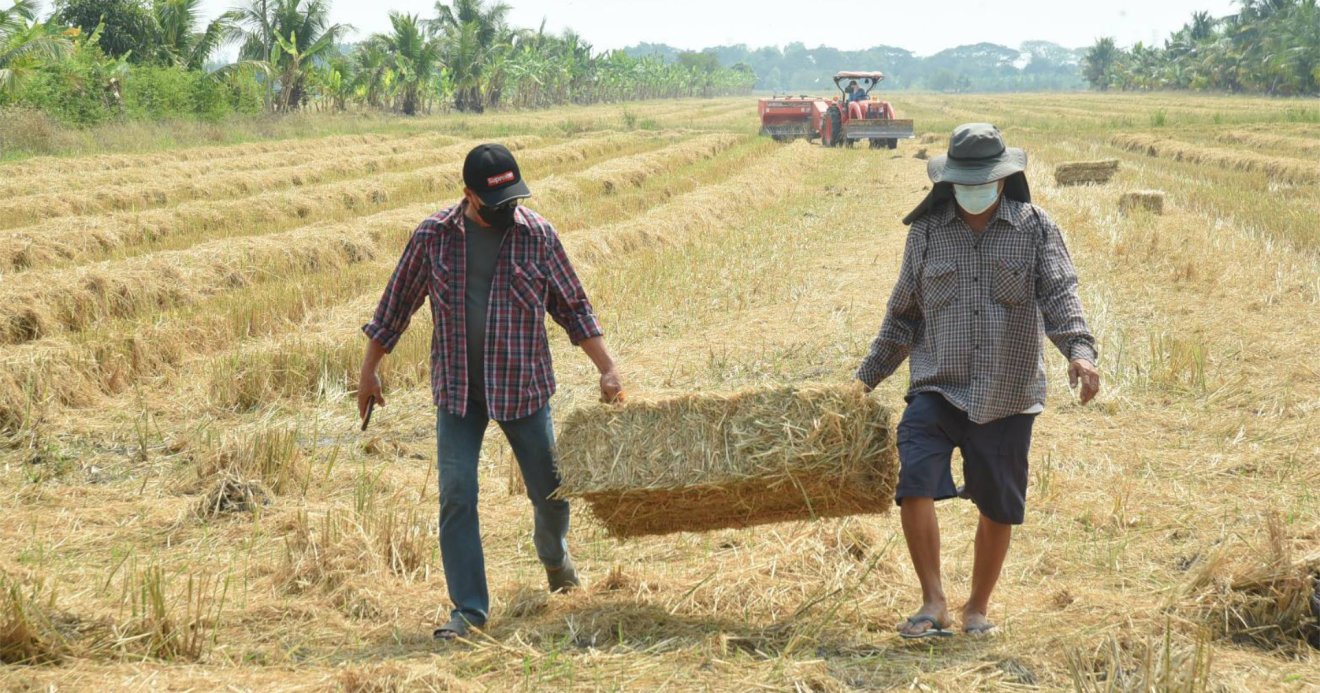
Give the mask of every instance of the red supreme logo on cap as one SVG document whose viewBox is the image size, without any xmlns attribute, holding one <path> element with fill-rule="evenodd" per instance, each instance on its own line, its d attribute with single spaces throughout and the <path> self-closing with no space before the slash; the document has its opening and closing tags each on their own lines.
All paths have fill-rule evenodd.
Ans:
<svg viewBox="0 0 1320 693">
<path fill-rule="evenodd" d="M 515 177 L 515 173 L 511 170 L 501 174 L 487 178 L 487 184 L 492 187 L 513 181 Z"/>
</svg>

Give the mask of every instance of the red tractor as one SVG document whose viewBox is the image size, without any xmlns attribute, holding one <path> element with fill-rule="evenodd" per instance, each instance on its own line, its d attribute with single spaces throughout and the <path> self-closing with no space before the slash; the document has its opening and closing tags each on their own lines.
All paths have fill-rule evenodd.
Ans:
<svg viewBox="0 0 1320 693">
<path fill-rule="evenodd" d="M 879 72 L 844 72 L 836 73 L 833 79 L 842 96 L 833 99 L 799 96 L 774 97 L 758 101 L 758 110 L 761 122 L 761 134 L 771 136 L 777 141 L 789 141 L 803 136 L 809 140 L 819 137 L 824 146 L 852 146 L 858 141 L 867 140 L 872 148 L 897 148 L 897 140 L 914 137 L 913 120 L 896 119 L 892 106 L 886 101 L 871 98 L 871 92 L 885 76 Z"/>
</svg>

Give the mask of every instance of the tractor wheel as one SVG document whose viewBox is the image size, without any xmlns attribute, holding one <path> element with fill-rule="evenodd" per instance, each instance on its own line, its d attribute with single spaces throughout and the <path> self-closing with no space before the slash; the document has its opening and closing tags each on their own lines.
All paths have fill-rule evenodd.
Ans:
<svg viewBox="0 0 1320 693">
<path fill-rule="evenodd" d="M 887 147 L 892 150 L 897 148 L 898 144 L 898 140 L 895 138 L 889 138 L 886 142 Z"/>
<path fill-rule="evenodd" d="M 828 147 L 833 147 L 838 145 L 842 138 L 842 119 L 840 111 L 836 105 L 832 105 L 827 109 L 822 126 L 822 145 Z"/>
<path fill-rule="evenodd" d="M 869 149 L 881 149 L 885 140 L 878 138 L 871 138 L 869 141 Z"/>
</svg>

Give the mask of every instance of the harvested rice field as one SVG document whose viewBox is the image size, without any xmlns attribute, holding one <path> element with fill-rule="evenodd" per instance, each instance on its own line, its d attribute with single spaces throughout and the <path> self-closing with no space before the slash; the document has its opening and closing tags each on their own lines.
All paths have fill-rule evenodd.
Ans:
<svg viewBox="0 0 1320 693">
<path fill-rule="evenodd" d="M 0 164 L 0 633 L 0 690 L 886 690 L 1317 690 L 1320 681 L 1320 423 L 1320 110 L 1311 102 L 1239 98 L 1068 94 L 977 96 L 891 94 L 897 111 L 916 120 L 918 137 L 893 150 L 837 149 L 757 138 L 755 101 L 727 99 L 425 118 L 347 135 L 188 149 L 36 159 Z M 990 120 L 1029 155 L 1033 196 L 1061 225 L 1080 275 L 1082 298 L 1101 349 L 1102 395 L 1086 408 L 1071 399 L 1062 358 L 1049 351 L 1050 399 L 1035 428 L 1026 525 L 1018 530 L 990 612 L 1000 634 L 907 643 L 894 630 L 920 603 L 896 512 L 618 539 L 580 502 L 569 541 L 587 588 L 551 596 L 530 540 L 531 512 L 505 439 L 492 426 L 483 455 L 481 508 L 493 606 L 490 626 L 470 643 L 446 646 L 430 638 L 449 611 L 437 547 L 434 415 L 428 383 L 429 331 L 424 310 L 382 368 L 390 403 L 360 432 L 354 393 L 364 342 L 361 332 L 407 238 L 420 220 L 459 198 L 463 154 L 475 143 L 496 139 L 515 149 L 538 210 L 555 224 L 596 306 L 630 394 L 641 398 L 847 384 L 879 325 L 905 242 L 904 216 L 928 187 L 921 147 L 940 153 L 954 124 Z M 955 607 L 967 596 L 977 512 L 969 502 L 941 502 L 945 586 Z M 550 325 L 560 391 L 553 405 L 560 425 L 598 396 L 592 364 Z M 1111 160 L 1120 166 L 1107 185 L 1057 185 L 1057 164 Z M 1123 194 L 1162 191 L 1162 214 L 1118 210 Z M 901 412 L 906 366 L 871 396 Z"/>
</svg>

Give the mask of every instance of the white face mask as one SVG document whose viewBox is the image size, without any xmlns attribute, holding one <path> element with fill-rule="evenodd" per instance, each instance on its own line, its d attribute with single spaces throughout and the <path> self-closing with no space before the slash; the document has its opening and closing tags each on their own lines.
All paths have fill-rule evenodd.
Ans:
<svg viewBox="0 0 1320 693">
<path fill-rule="evenodd" d="M 953 184 L 954 192 L 957 203 L 963 210 L 972 215 L 978 215 L 989 209 L 998 200 L 1000 192 L 999 187 L 999 181 L 993 181 L 989 183 L 978 185 L 967 185 Z"/>
</svg>

